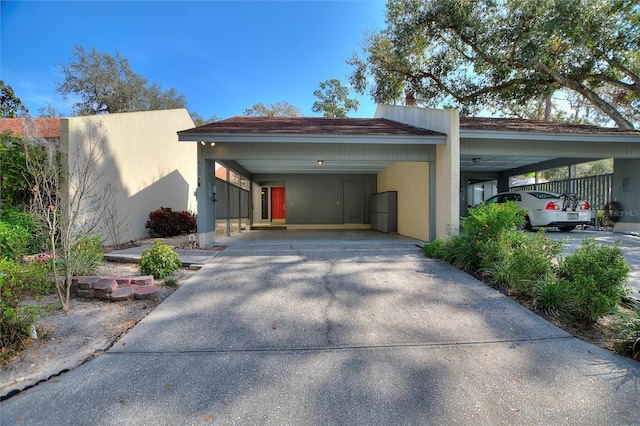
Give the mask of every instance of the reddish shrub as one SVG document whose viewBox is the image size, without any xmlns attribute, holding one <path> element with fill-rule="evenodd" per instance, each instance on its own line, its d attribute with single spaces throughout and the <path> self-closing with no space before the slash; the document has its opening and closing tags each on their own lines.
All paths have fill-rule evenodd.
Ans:
<svg viewBox="0 0 640 426">
<path fill-rule="evenodd" d="M 167 237 L 180 235 L 186 233 L 191 233 L 196 231 L 196 215 L 188 211 L 177 212 L 167 207 L 160 207 L 160 209 L 150 212 L 149 218 L 144 226 L 150 230 L 151 237 Z"/>
</svg>

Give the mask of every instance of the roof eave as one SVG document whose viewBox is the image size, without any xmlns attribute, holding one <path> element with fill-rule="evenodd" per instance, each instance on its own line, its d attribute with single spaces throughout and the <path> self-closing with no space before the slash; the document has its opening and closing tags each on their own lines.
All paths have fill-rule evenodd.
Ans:
<svg viewBox="0 0 640 426">
<path fill-rule="evenodd" d="M 506 140 L 534 140 L 538 141 L 542 140 L 576 142 L 623 142 L 636 143 L 640 142 L 640 135 L 605 133 L 572 133 L 550 132 L 534 132 L 477 130 L 472 129 L 468 130 L 460 129 L 460 139 L 483 139 Z"/>
<path fill-rule="evenodd" d="M 330 143 L 372 144 L 423 145 L 446 144 L 446 135 L 337 135 L 299 134 L 275 134 L 235 133 L 200 133 L 178 132 L 178 141 L 207 142 L 244 143 L 254 142 L 263 143 Z"/>
</svg>

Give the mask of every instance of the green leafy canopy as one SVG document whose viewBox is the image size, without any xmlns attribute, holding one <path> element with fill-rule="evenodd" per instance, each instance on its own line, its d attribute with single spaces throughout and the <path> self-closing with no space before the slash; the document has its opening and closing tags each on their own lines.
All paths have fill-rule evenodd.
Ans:
<svg viewBox="0 0 640 426">
<path fill-rule="evenodd" d="M 319 83 L 319 89 L 314 92 L 314 96 L 320 99 L 312 105 L 312 112 L 322 112 L 325 117 L 345 118 L 350 110 L 357 111 L 359 106 L 359 100 L 348 98 L 349 94 L 349 90 L 347 86 L 342 86 L 341 82 L 337 79 L 332 79 Z"/>
<path fill-rule="evenodd" d="M 354 67 L 349 82 L 362 94 L 368 87 L 375 102 L 434 106 L 457 107 L 467 114 L 490 108 L 507 113 L 534 99 L 542 99 L 559 91 L 576 94 L 622 129 L 631 129 L 640 120 L 640 6 L 633 0 L 388 0 L 387 5 L 387 29 L 365 37 L 362 57 L 355 53 L 347 62 Z"/>
<path fill-rule="evenodd" d="M 116 51 L 114 55 L 99 52 L 95 49 L 87 50 L 80 46 L 76 46 L 71 53 L 72 60 L 68 63 L 59 66 L 64 79 L 57 84 L 57 90 L 67 101 L 71 95 L 81 98 L 74 105 L 75 112 L 79 115 L 93 115 L 107 113 L 117 113 L 150 110 L 157 110 L 177 108 L 186 108 L 185 96 L 179 93 L 173 88 L 164 91 L 159 83 L 153 83 L 149 84 L 147 79 L 141 75 L 134 72 L 129 65 L 129 61 Z"/>
</svg>

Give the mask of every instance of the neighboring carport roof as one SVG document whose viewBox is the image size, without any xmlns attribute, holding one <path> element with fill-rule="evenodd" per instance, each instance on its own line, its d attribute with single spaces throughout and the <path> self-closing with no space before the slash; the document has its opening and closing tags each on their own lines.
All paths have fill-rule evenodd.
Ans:
<svg viewBox="0 0 640 426">
<path fill-rule="evenodd" d="M 485 172 L 509 171 L 509 173 L 522 173 L 616 156 L 628 158 L 638 152 L 640 141 L 640 130 L 628 130 L 590 125 L 509 118 L 460 117 L 460 167 L 462 171 Z"/>
<path fill-rule="evenodd" d="M 211 134 L 285 134 L 308 135 L 334 135 L 357 136 L 446 136 L 441 133 L 382 118 L 337 118 L 315 117 L 267 117 L 238 116 L 207 124 L 191 129 L 178 132 L 179 135 Z"/>
<path fill-rule="evenodd" d="M 464 117 L 460 117 L 460 126 L 461 130 L 473 130 L 503 132 L 519 132 L 552 133 L 557 134 L 561 133 L 589 135 L 590 134 L 598 134 L 635 135 L 640 137 L 640 131 L 636 130 L 621 130 L 621 129 L 591 125 L 549 121 L 532 120 L 513 118 Z"/>
</svg>

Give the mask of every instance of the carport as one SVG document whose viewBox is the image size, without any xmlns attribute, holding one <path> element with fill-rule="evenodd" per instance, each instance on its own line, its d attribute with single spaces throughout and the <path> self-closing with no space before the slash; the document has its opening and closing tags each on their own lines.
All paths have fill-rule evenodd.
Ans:
<svg viewBox="0 0 640 426">
<path fill-rule="evenodd" d="M 512 185 L 509 178 L 517 175 L 608 158 L 614 158 L 614 174 L 608 187 L 610 192 L 601 200 L 591 200 L 592 204 L 600 208 L 609 201 L 617 201 L 623 208 L 623 215 L 616 225 L 616 232 L 639 231 L 640 191 L 639 181 L 640 167 L 640 132 L 584 125 L 515 119 L 461 117 L 460 122 L 460 161 L 461 183 L 460 212 L 464 215 L 468 206 L 477 204 L 479 196 L 485 199 L 498 192 L 507 191 Z"/>
<path fill-rule="evenodd" d="M 623 208 L 623 214 L 614 231 L 640 233 L 640 132 L 592 126 L 515 119 L 459 117 L 457 110 L 446 110 L 380 105 L 373 119 L 337 119 L 313 117 L 236 117 L 179 132 L 179 141 L 198 142 L 198 228 L 203 244 L 214 241 L 216 234 L 222 236 L 258 225 L 291 229 L 376 229 L 376 206 L 371 203 L 372 195 L 389 192 L 397 193 L 397 233 L 425 241 L 457 232 L 460 215 L 465 215 L 469 205 L 476 204 L 468 195 L 481 187 L 483 200 L 496 191 L 509 190 L 511 176 L 605 158 L 614 158 L 614 171 L 608 201 L 617 201 Z"/>
<path fill-rule="evenodd" d="M 423 240 L 433 239 L 440 214 L 443 230 L 454 209 L 457 216 L 457 204 L 447 200 L 453 191 L 446 185 L 441 193 L 443 200 L 437 209 L 436 175 L 437 147 L 446 145 L 447 134 L 382 118 L 356 119 L 305 117 L 234 117 L 181 132 L 178 139 L 198 143 L 198 227 L 201 243 L 208 244 L 218 237 L 253 226 L 284 227 L 289 230 L 354 229 L 372 229 L 372 216 L 377 215 L 377 206 L 370 203 L 373 195 L 390 191 L 397 193 L 397 229 L 400 234 Z"/>
</svg>

